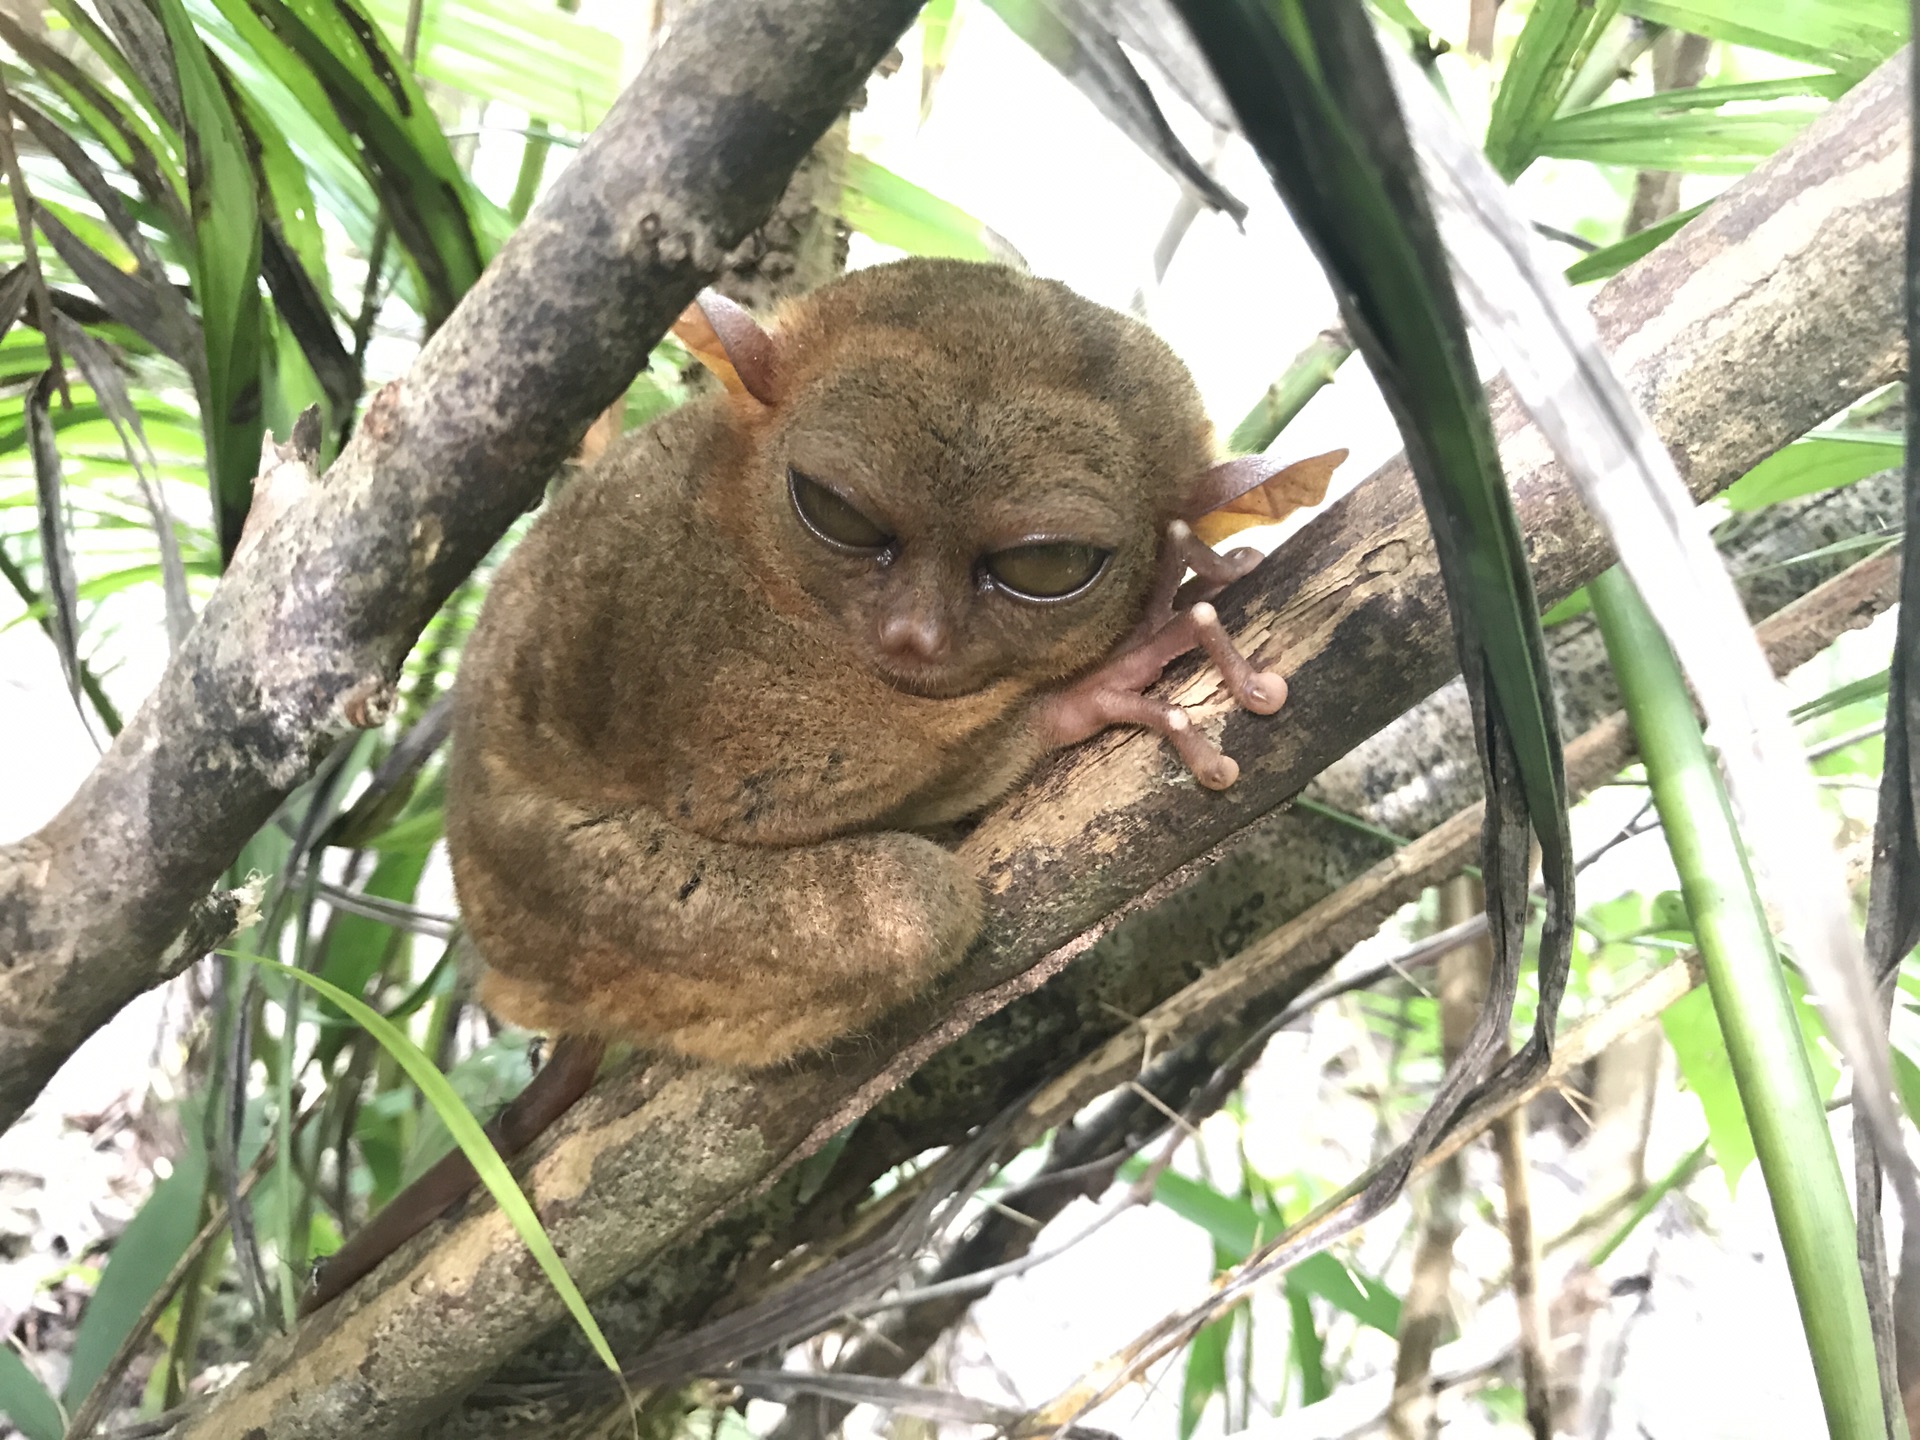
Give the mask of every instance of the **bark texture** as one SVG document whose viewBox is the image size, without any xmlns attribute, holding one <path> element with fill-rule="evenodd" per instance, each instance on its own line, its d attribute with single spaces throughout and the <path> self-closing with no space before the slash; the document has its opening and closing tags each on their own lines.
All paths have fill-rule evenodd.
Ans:
<svg viewBox="0 0 1920 1440">
<path fill-rule="evenodd" d="M 1058 760 L 963 843 L 989 895 L 989 929 L 960 975 L 872 1035 L 775 1074 L 753 1078 L 660 1063 L 615 1077 L 587 1098 L 525 1170 L 525 1182 L 562 1253 L 590 1293 L 649 1263 L 667 1267 L 719 1217 L 754 1196 L 909 1075 L 888 1114 L 903 1145 L 931 1143 L 1103 1039 L 1052 1030 L 1043 1006 L 995 1046 L 955 1047 L 967 1070 L 920 1069 L 930 1055 L 1091 948 L 1121 914 L 1163 901 L 1318 771 L 1447 678 L 1453 657 L 1437 570 L 1406 467 L 1393 464 L 1318 521 L 1227 598 L 1221 610 L 1246 647 L 1293 678 L 1293 701 L 1274 721 L 1229 712 L 1197 666 L 1171 677 L 1167 690 L 1195 701 L 1243 766 L 1240 784 L 1220 795 L 1187 784 L 1148 736 L 1108 736 Z M 1700 496 L 1710 492 L 1897 370 L 1902 360 L 1899 241 L 1907 162 L 1902 55 L 1669 244 L 1614 282 L 1595 303 L 1603 335 Z M 559 1315 L 558 1306 L 496 1212 L 481 1208 L 435 1229 L 290 1339 L 267 1347 L 254 1367 L 178 1432 L 190 1436 L 408 1436 Z M 1612 561 L 1539 437 L 1502 398 L 1495 413 L 1543 599 L 1552 602 Z"/>
<path fill-rule="evenodd" d="M 193 914 L 245 843 L 342 734 L 385 718 L 402 660 L 428 618 L 521 512 L 731 248 L 768 216 L 790 175 L 914 16 L 915 0 L 709 0 L 679 26 L 405 376 L 376 395 L 350 446 L 308 496 L 227 577 L 153 694 L 65 810 L 41 832 L 0 852 L 0 1124 L 11 1124 L 69 1053 L 132 996 L 177 972 L 222 937 L 193 928 Z"/>
</svg>

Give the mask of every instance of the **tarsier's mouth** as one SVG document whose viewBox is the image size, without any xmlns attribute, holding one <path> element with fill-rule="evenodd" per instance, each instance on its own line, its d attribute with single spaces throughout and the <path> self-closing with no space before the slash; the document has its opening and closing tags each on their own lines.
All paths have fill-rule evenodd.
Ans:
<svg viewBox="0 0 1920 1440">
<path fill-rule="evenodd" d="M 946 665 L 911 666 L 875 661 L 874 670 L 891 688 L 919 698 L 934 699 L 956 699 L 976 692 L 986 687 L 980 678 Z"/>
</svg>

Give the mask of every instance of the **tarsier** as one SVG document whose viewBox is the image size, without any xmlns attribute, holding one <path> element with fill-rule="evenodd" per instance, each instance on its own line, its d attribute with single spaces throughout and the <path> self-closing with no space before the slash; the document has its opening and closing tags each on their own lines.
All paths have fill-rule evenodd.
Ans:
<svg viewBox="0 0 1920 1440">
<path fill-rule="evenodd" d="M 500 570 L 462 660 L 448 782 L 446 835 L 462 911 L 485 967 L 481 997 L 501 1017 L 563 1036 L 608 1037 L 727 1066 L 764 1067 L 862 1030 L 959 961 L 982 922 L 978 879 L 928 834 L 978 812 L 1011 789 L 1047 753 L 1120 723 L 1160 732 L 1203 786 L 1227 787 L 1238 770 L 1175 704 L 1142 693 L 1175 656 L 1203 647 L 1237 703 L 1260 714 L 1281 708 L 1286 685 L 1239 654 L 1207 600 L 1260 559 L 1250 548 L 1218 555 L 1187 523 L 1275 472 L 1264 459 L 1216 462 L 1211 429 L 1187 369 L 1147 327 L 1048 282 L 994 266 L 915 259 L 852 274 L 785 308 L 768 329 L 716 296 L 701 300 L 727 391 L 683 406 L 626 440 L 559 492 Z"/>
</svg>

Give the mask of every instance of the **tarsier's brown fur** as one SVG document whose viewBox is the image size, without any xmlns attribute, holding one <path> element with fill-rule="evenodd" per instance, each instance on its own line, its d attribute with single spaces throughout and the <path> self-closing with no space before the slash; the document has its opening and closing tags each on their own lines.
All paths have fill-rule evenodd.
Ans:
<svg viewBox="0 0 1920 1440">
<path fill-rule="evenodd" d="M 1254 672 L 1225 643 L 1209 605 L 1173 607 L 1172 587 L 1191 564 L 1199 573 L 1180 598 L 1213 592 L 1258 557 L 1193 548 L 1179 526 L 1218 485 L 1209 427 L 1187 370 L 1147 328 L 1050 283 L 991 266 L 910 260 L 853 274 L 782 310 L 765 342 L 740 315 L 730 345 L 746 387 L 691 403 L 629 438 L 561 491 L 500 570 L 466 652 L 457 697 L 446 828 L 462 911 L 488 968 L 481 995 L 500 1015 L 542 1030 L 615 1036 L 725 1064 L 764 1065 L 861 1029 L 959 960 L 981 923 L 979 887 L 952 853 L 920 834 L 980 810 L 1010 789 L 1046 751 L 1121 720 L 1161 728 L 1208 784 L 1230 783 L 1233 769 L 1167 705 L 1138 694 L 1172 655 L 1204 643 L 1245 705 L 1271 711 L 1285 695 L 1278 677 Z M 1037 537 L 1072 538 L 1113 552 L 1084 593 L 1043 604 L 1014 597 L 982 579 L 980 556 Z M 885 560 L 839 553 L 807 530 L 789 493 L 789 467 L 825 482 L 899 541 Z"/>
</svg>

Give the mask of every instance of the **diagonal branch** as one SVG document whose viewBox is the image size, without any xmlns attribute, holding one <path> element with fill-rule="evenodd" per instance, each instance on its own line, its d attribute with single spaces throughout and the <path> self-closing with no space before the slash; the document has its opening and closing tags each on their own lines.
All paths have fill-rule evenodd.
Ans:
<svg viewBox="0 0 1920 1440">
<path fill-rule="evenodd" d="M 1447 678 L 1452 653 L 1436 566 L 1405 466 L 1392 465 L 1302 533 L 1221 607 L 1241 637 L 1292 677 L 1294 701 L 1276 722 L 1205 706 L 1243 767 L 1239 785 L 1221 795 L 1178 782 L 1156 742 L 1112 735 L 1063 757 L 975 831 L 962 850 L 985 880 L 990 916 L 984 940 L 960 975 L 868 1037 L 763 1079 L 662 1061 L 612 1078 L 578 1107 L 527 1169 L 527 1186 L 575 1274 L 600 1287 L 684 1244 L 858 1115 L 948 1041 L 1078 957 L 1122 912 L 1163 898 L 1239 831 L 1297 792 L 1318 770 Z M 1897 283 L 1905 169 L 1905 98 L 1897 59 L 1674 240 L 1608 287 L 1596 305 L 1603 335 L 1700 496 L 1724 486 L 1768 453 L 1898 371 L 1903 356 Z M 497 1213 L 481 1207 L 430 1232 L 294 1337 L 268 1345 L 245 1376 L 189 1420 L 181 1435 L 388 1436 L 414 1436 L 480 1375 L 535 1337 L 561 1313 Z M 1500 430 L 1543 601 L 1559 598 L 1612 561 L 1537 434 L 1522 427 L 1510 404 L 1499 406 Z M 1204 699 L 1212 683 L 1190 668 L 1170 688 Z"/>
<path fill-rule="evenodd" d="M 915 0 L 711 0 L 686 17 L 405 377 L 375 396 L 352 442 L 317 488 L 228 576 L 154 692 L 63 812 L 36 836 L 0 850 L 0 1124 L 11 1124 L 71 1050 L 130 999 L 198 958 L 172 942 L 246 841 L 341 736 L 384 716 L 402 660 L 427 620 L 540 490 L 592 419 L 624 389 L 656 340 L 733 247 L 768 214 L 791 172 L 912 19 Z"/>
</svg>

